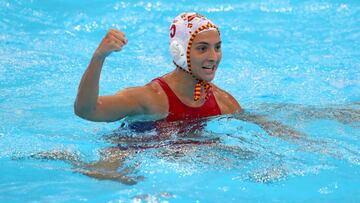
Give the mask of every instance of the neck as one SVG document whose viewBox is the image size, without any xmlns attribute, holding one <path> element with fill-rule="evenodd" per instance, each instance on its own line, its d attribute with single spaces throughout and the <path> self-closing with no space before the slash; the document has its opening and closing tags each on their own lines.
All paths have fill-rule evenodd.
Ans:
<svg viewBox="0 0 360 203">
<path fill-rule="evenodd" d="M 195 86 L 198 81 L 197 79 L 196 79 L 190 74 L 184 71 L 179 68 L 176 68 L 176 69 L 167 75 L 167 77 L 170 79 L 168 80 L 172 87 L 175 87 L 175 91 L 183 96 L 187 97 L 185 98 L 193 99 Z M 204 90 L 202 88 L 201 92 L 203 93 Z"/>
</svg>

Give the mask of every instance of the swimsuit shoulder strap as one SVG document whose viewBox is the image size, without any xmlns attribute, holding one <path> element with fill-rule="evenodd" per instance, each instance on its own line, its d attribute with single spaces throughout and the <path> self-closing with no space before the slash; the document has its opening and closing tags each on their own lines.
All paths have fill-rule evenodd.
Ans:
<svg viewBox="0 0 360 203">
<path fill-rule="evenodd" d="M 173 106 L 176 106 L 180 104 L 183 104 L 179 98 L 178 98 L 174 92 L 170 87 L 165 81 L 164 79 L 159 77 L 153 80 L 154 81 L 158 82 L 159 84 L 162 88 L 166 94 L 168 99 L 169 105 L 169 110 L 172 109 Z"/>
</svg>

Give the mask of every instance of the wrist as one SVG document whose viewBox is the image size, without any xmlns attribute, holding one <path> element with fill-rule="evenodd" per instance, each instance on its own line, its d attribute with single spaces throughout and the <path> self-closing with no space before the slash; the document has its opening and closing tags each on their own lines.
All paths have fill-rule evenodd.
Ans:
<svg viewBox="0 0 360 203">
<path fill-rule="evenodd" d="M 98 50 L 97 49 L 93 55 L 93 58 L 99 60 L 104 60 L 106 57 L 106 55 L 102 52 Z"/>
</svg>

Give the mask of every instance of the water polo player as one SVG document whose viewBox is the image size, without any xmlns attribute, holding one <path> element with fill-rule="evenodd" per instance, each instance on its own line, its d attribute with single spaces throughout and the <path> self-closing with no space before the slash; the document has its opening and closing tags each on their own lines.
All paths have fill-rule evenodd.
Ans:
<svg viewBox="0 0 360 203">
<path fill-rule="evenodd" d="M 120 51 L 127 43 L 127 39 L 124 33 L 118 30 L 114 29 L 109 30 L 94 53 L 90 63 L 80 83 L 75 104 L 75 113 L 82 118 L 93 121 L 116 121 L 128 116 L 142 115 L 149 116 L 153 119 L 158 120 L 172 121 L 205 117 L 241 112 L 241 107 L 233 96 L 211 83 L 219 66 L 222 56 L 220 32 L 216 25 L 205 17 L 196 13 L 189 12 L 181 14 L 175 18 L 170 27 L 170 51 L 176 68 L 171 72 L 161 77 L 155 79 L 143 86 L 127 88 L 120 91 L 114 95 L 106 96 L 99 96 L 99 81 L 101 72 L 105 58 L 113 52 Z"/>
</svg>

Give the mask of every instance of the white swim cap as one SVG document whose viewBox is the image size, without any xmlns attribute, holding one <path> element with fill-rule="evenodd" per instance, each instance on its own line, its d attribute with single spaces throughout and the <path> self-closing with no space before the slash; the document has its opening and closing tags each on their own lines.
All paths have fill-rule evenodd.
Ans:
<svg viewBox="0 0 360 203">
<path fill-rule="evenodd" d="M 177 16 L 174 20 L 170 27 L 170 51 L 173 58 L 173 62 L 179 67 L 188 72 L 191 73 L 190 58 L 190 51 L 192 43 L 196 35 L 204 31 L 211 30 L 218 30 L 218 28 L 209 20 L 205 17 L 197 13 L 193 12 L 186 12 Z"/>
</svg>

